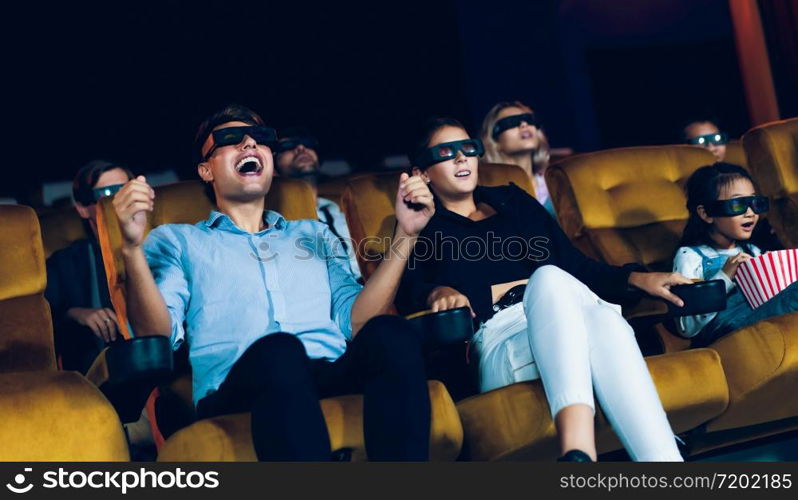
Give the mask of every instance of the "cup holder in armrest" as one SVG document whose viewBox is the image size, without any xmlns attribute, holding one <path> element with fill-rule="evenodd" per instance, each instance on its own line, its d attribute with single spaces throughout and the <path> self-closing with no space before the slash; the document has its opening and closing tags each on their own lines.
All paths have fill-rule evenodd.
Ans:
<svg viewBox="0 0 798 500">
<path fill-rule="evenodd" d="M 87 378 L 97 386 L 117 411 L 122 422 L 127 423 L 138 420 L 149 396 L 153 389 L 168 379 L 173 369 L 173 356 L 169 337 L 157 335 L 153 336 L 139 337 L 111 344 L 100 353 L 87 374 Z"/>
<path fill-rule="evenodd" d="M 424 344 L 436 347 L 449 345 L 470 340 L 474 332 L 474 326 L 469 307 L 463 307 L 434 313 L 427 311 L 414 314 L 407 317 L 410 323 L 421 333 L 424 340 Z"/>
<path fill-rule="evenodd" d="M 684 316 L 689 316 L 717 312 L 725 309 L 727 296 L 724 280 L 709 280 L 687 285 L 677 285 L 670 288 L 671 292 L 680 297 L 684 302 L 684 307 L 678 307 L 670 302 L 668 302 L 668 315 L 673 317 Z"/>
</svg>

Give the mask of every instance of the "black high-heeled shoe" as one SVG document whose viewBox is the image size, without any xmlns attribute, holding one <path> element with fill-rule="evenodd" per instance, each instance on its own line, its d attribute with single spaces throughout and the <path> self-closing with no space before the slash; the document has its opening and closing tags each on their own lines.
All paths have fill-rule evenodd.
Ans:
<svg viewBox="0 0 798 500">
<path fill-rule="evenodd" d="M 557 462 L 593 462 L 590 456 L 578 449 L 574 449 L 570 450 L 563 455 L 557 459 Z"/>
</svg>

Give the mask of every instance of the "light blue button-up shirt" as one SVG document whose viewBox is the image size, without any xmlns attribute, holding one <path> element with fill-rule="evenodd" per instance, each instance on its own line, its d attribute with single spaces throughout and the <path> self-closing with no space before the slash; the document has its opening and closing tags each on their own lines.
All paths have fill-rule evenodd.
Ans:
<svg viewBox="0 0 798 500">
<path fill-rule="evenodd" d="M 172 330 L 171 339 L 174 350 L 187 340 L 193 373 L 193 392 L 195 404 L 222 383 L 233 365 L 251 344 L 266 335 L 280 331 L 295 335 L 302 341 L 309 357 L 335 360 L 345 351 L 347 339 L 351 339 L 351 308 L 361 288 L 350 271 L 347 253 L 324 223 L 311 220 L 288 221 L 278 213 L 269 210 L 263 214 L 268 229 L 252 234 L 241 229 L 226 215 L 213 210 L 208 219 L 196 224 L 166 224 L 151 230 L 144 246 L 145 255 L 170 314 Z"/>
</svg>

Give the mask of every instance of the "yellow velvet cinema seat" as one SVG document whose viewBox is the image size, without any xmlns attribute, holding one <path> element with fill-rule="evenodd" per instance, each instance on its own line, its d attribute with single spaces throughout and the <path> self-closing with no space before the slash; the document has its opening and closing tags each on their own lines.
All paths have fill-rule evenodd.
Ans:
<svg viewBox="0 0 798 500">
<path fill-rule="evenodd" d="M 798 117 L 788 120 L 769 123 L 753 128 L 744 135 L 743 143 L 750 167 L 763 193 L 771 198 L 771 209 L 769 213 L 769 219 L 783 243 L 789 248 L 798 248 Z"/>
<path fill-rule="evenodd" d="M 171 428 L 166 440 L 160 443 L 158 461 L 255 461 L 256 457 L 251 437 L 250 414 L 244 413 L 217 417 L 194 422 L 190 374 L 183 373 L 169 384 L 159 389 L 161 399 L 168 399 L 170 404 L 161 406 L 162 410 L 152 414 L 178 413 L 185 426 L 179 429 Z M 362 423 L 362 395 L 348 395 L 321 400 L 334 452 L 345 452 L 354 460 L 366 460 Z M 149 218 L 150 228 L 166 223 L 193 223 L 206 219 L 212 206 L 203 192 L 203 185 L 197 181 L 189 181 L 156 188 L 155 208 Z M 447 391 L 440 382 L 430 381 L 429 386 L 432 406 L 431 457 L 436 460 L 452 460 L 459 453 L 462 441 L 462 431 L 455 407 Z M 121 241 L 118 223 L 109 198 L 100 202 L 99 227 L 101 246 L 116 310 L 124 310 L 124 264 L 119 254 Z M 293 179 L 275 178 L 267 198 L 267 208 L 278 211 L 288 219 L 316 218 L 315 202 L 310 184 Z"/>
<path fill-rule="evenodd" d="M 748 162 L 743 145 L 742 140 L 731 140 L 726 145 L 726 153 L 724 158 L 724 162 L 741 166 L 746 169 L 750 170 Z"/>
<path fill-rule="evenodd" d="M 325 198 L 330 200 L 337 204 L 340 208 L 342 205 L 341 197 L 346 186 L 349 176 L 343 176 L 330 179 L 318 184 L 317 189 L 317 193 L 319 197 Z"/>
<path fill-rule="evenodd" d="M 611 264 L 639 262 L 655 270 L 669 270 L 687 217 L 683 185 L 693 170 L 714 160 L 708 151 L 686 146 L 659 146 L 616 149 L 571 157 L 552 166 L 547 172 L 547 181 L 562 227 L 571 240 L 586 253 Z M 793 314 L 761 322 L 728 335 L 709 347 L 720 355 L 723 371 L 714 376 L 724 376 L 729 388 L 729 408 L 690 435 L 692 451 L 697 452 L 798 427 L 798 398 L 794 397 L 798 374 L 798 315 Z M 688 343 L 677 341 L 675 335 L 661 331 L 668 350 L 685 349 Z M 691 385 L 679 389 L 688 393 L 699 390 L 709 381 L 703 377 L 694 377 Z"/>
<path fill-rule="evenodd" d="M 42 209 L 38 214 L 40 224 L 45 255 L 45 258 L 49 258 L 55 251 L 64 248 L 77 241 L 89 237 L 82 220 L 75 209 L 72 206 L 54 209 Z"/>
<path fill-rule="evenodd" d="M 49 307 L 43 295 L 46 283 L 44 256 L 38 220 L 33 210 L 27 207 L 7 205 L 0 207 L 0 218 L 3 222 L 3 229 L 0 233 L 0 416 L 0 461 L 127 461 L 129 456 L 123 429 L 114 409 L 97 388 L 77 373 L 57 371 Z"/>
<path fill-rule="evenodd" d="M 464 432 L 464 448 L 460 458 L 467 460 L 553 460 L 559 453 L 555 429 L 540 380 L 516 384 L 460 400 L 457 405 Z M 728 403 L 728 391 L 717 354 L 711 350 L 704 349 L 685 353 L 660 355 L 647 358 L 647 362 L 675 432 L 682 433 L 695 428 L 723 412 Z M 351 179 L 343 198 L 350 230 L 356 241 L 363 240 L 358 255 L 364 276 L 384 250 L 378 238 L 390 235 L 393 227 L 393 199 L 398 177 L 394 172 L 359 176 Z M 479 180 L 480 185 L 498 185 L 515 182 L 530 192 L 531 188 L 528 178 L 520 168 L 507 165 L 480 165 Z M 620 449 L 620 444 L 599 409 L 596 430 L 599 453 Z M 701 381 L 699 390 L 693 390 L 697 380 Z"/>
</svg>

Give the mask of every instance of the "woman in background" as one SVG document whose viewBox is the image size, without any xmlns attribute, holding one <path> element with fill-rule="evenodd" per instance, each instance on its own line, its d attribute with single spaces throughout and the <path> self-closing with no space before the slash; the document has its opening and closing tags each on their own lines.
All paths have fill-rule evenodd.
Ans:
<svg viewBox="0 0 798 500">
<path fill-rule="evenodd" d="M 531 108 L 519 101 L 506 101 L 495 104 L 484 118 L 480 134 L 485 150 L 485 161 L 492 163 L 514 164 L 522 168 L 533 182 L 537 199 L 551 215 L 555 215 L 554 210 L 545 181 L 544 175 L 550 159 L 549 143 Z"/>
</svg>

